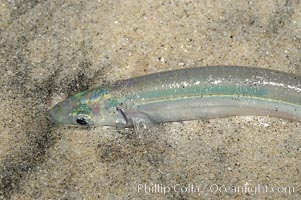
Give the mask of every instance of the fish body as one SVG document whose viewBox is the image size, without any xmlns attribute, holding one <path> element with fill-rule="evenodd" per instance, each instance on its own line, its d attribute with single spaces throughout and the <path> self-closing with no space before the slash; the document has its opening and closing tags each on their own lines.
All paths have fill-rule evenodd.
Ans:
<svg viewBox="0 0 301 200">
<path fill-rule="evenodd" d="M 79 93 L 60 103 L 53 107 L 50 111 L 51 117 L 55 122 L 65 124 L 99 126 L 130 127 L 134 125 L 138 122 L 147 123 L 158 123 L 199 119 L 205 119 L 241 115 L 250 115 L 271 116 L 289 119 L 290 120 L 301 121 L 301 77 L 299 76 L 278 71 L 260 68 L 232 66 L 212 66 L 208 67 L 189 68 L 156 73 L 125 80 L 118 81 L 110 85 L 106 85 Z"/>
</svg>

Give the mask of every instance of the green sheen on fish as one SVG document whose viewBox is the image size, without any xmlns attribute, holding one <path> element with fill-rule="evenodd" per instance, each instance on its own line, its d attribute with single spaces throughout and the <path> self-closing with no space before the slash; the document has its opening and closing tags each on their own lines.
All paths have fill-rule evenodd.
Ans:
<svg viewBox="0 0 301 200">
<path fill-rule="evenodd" d="M 242 115 L 253 115 L 278 117 L 301 122 L 301 77 L 299 76 L 278 71 L 260 68 L 232 66 L 212 66 L 210 67 L 188 68 L 151 74 L 126 80 L 118 81 L 110 85 L 101 86 L 97 88 L 81 92 L 54 106 L 50 111 L 50 115 L 53 121 L 60 124 L 82 125 L 95 126 L 131 127 L 138 123 L 148 124 L 224 117 Z"/>
</svg>

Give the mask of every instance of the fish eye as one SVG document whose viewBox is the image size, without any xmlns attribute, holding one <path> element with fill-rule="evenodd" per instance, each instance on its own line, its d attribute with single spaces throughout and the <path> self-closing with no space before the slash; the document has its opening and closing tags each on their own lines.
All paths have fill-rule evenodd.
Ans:
<svg viewBox="0 0 301 200">
<path fill-rule="evenodd" d="M 86 119 L 82 117 L 78 118 L 77 117 L 76 122 L 80 125 L 88 125 L 88 123 Z"/>
</svg>

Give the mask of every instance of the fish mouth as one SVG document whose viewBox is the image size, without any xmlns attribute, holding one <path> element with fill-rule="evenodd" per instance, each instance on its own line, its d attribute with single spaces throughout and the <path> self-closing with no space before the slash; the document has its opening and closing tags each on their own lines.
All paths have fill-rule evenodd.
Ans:
<svg viewBox="0 0 301 200">
<path fill-rule="evenodd" d="M 72 113 L 74 109 L 78 102 L 71 98 L 57 104 L 49 110 L 48 114 L 48 118 L 53 122 L 57 124 L 75 124 L 74 120 L 73 119 Z"/>
</svg>

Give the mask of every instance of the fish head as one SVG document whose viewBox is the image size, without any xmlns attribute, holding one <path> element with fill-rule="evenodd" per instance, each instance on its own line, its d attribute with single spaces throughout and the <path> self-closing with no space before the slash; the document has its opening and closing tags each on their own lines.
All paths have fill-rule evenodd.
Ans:
<svg viewBox="0 0 301 200">
<path fill-rule="evenodd" d="M 49 111 L 50 117 L 52 121 L 59 124 L 70 125 L 93 126 L 117 126 L 120 124 L 126 124 L 126 120 L 124 115 L 118 111 L 117 106 L 118 103 L 108 90 L 104 89 L 95 89 L 93 90 L 88 90 L 77 94 L 61 102 L 56 105 Z"/>
</svg>

